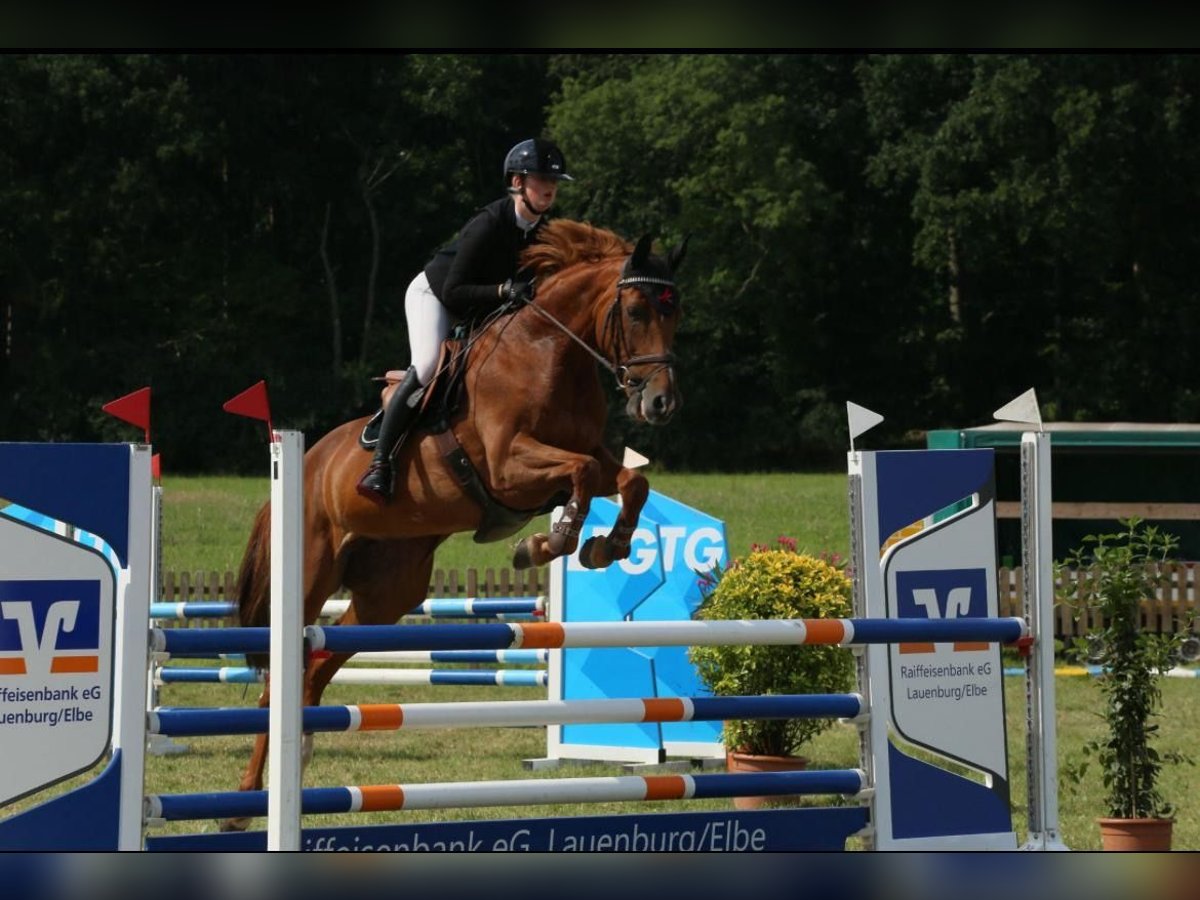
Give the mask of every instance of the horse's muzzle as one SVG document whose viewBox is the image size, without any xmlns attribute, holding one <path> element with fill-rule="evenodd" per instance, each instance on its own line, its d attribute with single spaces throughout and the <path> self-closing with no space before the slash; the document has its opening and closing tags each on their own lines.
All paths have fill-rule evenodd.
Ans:
<svg viewBox="0 0 1200 900">
<path fill-rule="evenodd" d="M 642 421 L 652 425 L 661 425 L 667 423 L 681 406 L 682 400 L 681 395 L 674 387 L 673 379 L 663 379 L 664 383 L 661 388 L 647 386 L 631 394 L 627 406 L 627 414 L 636 421 Z"/>
</svg>

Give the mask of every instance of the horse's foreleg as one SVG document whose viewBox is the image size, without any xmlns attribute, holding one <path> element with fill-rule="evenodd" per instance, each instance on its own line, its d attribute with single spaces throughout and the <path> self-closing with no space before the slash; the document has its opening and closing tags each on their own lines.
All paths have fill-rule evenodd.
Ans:
<svg viewBox="0 0 1200 900">
<path fill-rule="evenodd" d="M 573 553 L 578 545 L 579 534 L 590 507 L 590 498 L 585 502 L 574 491 L 571 498 L 564 506 L 562 516 L 552 525 L 550 535 L 540 532 L 527 536 L 515 545 L 513 553 L 513 567 L 518 570 L 545 565 L 556 558 Z"/>
<path fill-rule="evenodd" d="M 631 547 L 631 540 L 649 493 L 648 479 L 635 470 L 623 467 L 606 449 L 597 454 L 602 465 L 606 483 L 611 478 L 621 499 L 620 509 L 612 530 L 606 535 L 593 537 L 586 541 L 579 555 L 580 563 L 588 568 L 603 568 L 618 560 L 629 558 Z"/>
<path fill-rule="evenodd" d="M 591 501 L 600 489 L 603 481 L 603 470 L 600 462 L 593 457 L 566 451 L 543 444 L 522 434 L 513 440 L 509 457 L 504 466 L 499 482 L 533 492 L 552 494 L 564 487 L 570 487 L 570 498 L 564 506 L 564 513 L 552 527 L 550 535 L 539 533 L 526 537 L 514 547 L 513 565 L 519 569 L 544 565 L 557 557 L 573 553 L 577 547 L 580 530 L 589 510 Z"/>
</svg>

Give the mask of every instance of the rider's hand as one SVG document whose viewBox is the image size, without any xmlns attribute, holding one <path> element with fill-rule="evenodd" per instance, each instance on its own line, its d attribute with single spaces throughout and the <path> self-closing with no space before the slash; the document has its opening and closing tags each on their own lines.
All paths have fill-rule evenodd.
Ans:
<svg viewBox="0 0 1200 900">
<path fill-rule="evenodd" d="M 516 281 L 509 279 L 500 286 L 500 298 L 507 303 L 524 304 L 529 302 L 533 299 L 534 293 L 533 283 L 526 281 Z"/>
</svg>

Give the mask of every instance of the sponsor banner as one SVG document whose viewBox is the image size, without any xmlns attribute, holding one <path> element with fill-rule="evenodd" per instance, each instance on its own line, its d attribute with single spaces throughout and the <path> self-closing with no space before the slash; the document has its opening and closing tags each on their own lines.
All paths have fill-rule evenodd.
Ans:
<svg viewBox="0 0 1200 900">
<path fill-rule="evenodd" d="M 1003 676 L 999 644 L 984 642 L 909 642 L 888 647 L 893 721 L 903 739 L 1006 779 L 1007 765 L 1004 723 Z M 962 479 L 958 491 L 948 485 L 925 513 L 924 521 L 885 553 L 882 565 L 888 617 L 931 620 L 998 616 L 995 516 L 990 479 L 980 484 L 975 476 Z M 961 510 L 947 515 L 939 505 L 953 498 Z M 933 460 L 944 459 L 956 451 L 930 451 Z"/>
<path fill-rule="evenodd" d="M 867 825 L 868 809 L 862 805 L 836 808 L 803 808 L 748 812 L 710 812 L 553 818 L 307 829 L 302 831 L 301 850 L 313 852 L 710 852 L 778 852 L 843 850 L 847 838 Z M 148 851 L 261 851 L 266 849 L 265 831 L 147 838 Z"/>
<path fill-rule="evenodd" d="M 110 742 L 112 707 L 112 636 L 117 579 L 105 550 L 80 545 L 55 531 L 0 515 L 0 755 L 6 763 L 0 767 L 0 805 L 92 767 L 105 755 Z"/>
<path fill-rule="evenodd" d="M 578 552 L 567 560 L 562 615 L 563 621 L 689 621 L 702 599 L 700 577 L 727 561 L 724 523 L 652 490 L 631 540 L 630 557 L 601 570 L 588 570 L 578 561 Z M 564 651 L 562 699 L 697 696 L 708 695 L 682 647 L 573 649 Z M 562 744 L 598 747 L 631 747 L 643 753 L 663 749 L 671 755 L 723 755 L 720 722 L 575 725 L 562 727 Z M 616 520 L 620 505 L 604 498 L 594 500 L 581 532 L 580 547 L 590 537 L 609 534 Z"/>
</svg>

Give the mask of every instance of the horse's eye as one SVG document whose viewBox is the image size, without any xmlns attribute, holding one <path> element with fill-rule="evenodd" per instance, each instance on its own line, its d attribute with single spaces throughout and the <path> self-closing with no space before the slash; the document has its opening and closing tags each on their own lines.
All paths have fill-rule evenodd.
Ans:
<svg viewBox="0 0 1200 900">
<path fill-rule="evenodd" d="M 639 323 L 644 323 L 650 320 L 650 311 L 647 305 L 642 302 L 637 302 L 630 304 L 627 308 L 627 313 L 632 322 Z"/>
</svg>

